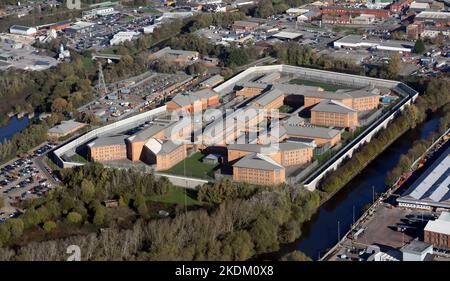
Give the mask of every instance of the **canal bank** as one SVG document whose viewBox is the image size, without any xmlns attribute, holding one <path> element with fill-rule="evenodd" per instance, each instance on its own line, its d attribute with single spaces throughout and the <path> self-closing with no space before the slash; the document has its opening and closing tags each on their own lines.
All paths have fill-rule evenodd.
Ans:
<svg viewBox="0 0 450 281">
<path fill-rule="evenodd" d="M 379 155 L 349 183 L 321 206 L 309 222 L 303 224 L 301 237 L 293 243 L 282 245 L 279 251 L 261 256 L 261 259 L 277 259 L 286 254 L 295 250 L 300 250 L 313 259 L 316 260 L 337 243 L 339 236 L 347 232 L 350 228 L 352 223 L 361 216 L 368 204 L 372 203 L 377 194 L 383 193 L 386 189 L 385 180 L 387 174 L 397 163 L 400 156 L 408 151 L 412 146 L 413 141 L 427 137 L 430 133 L 437 129 L 439 123 L 440 113 L 432 114 L 425 122 L 420 124 L 415 128 L 408 131 L 401 136 L 395 141 L 383 152 Z"/>
</svg>

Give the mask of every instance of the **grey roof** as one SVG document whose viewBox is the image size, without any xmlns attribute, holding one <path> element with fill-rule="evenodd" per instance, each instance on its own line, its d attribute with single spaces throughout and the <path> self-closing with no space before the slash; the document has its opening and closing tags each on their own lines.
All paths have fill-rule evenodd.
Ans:
<svg viewBox="0 0 450 281">
<path fill-rule="evenodd" d="M 281 170 L 285 168 L 279 164 L 268 156 L 263 155 L 258 153 L 252 153 L 250 154 L 245 156 L 234 164 L 233 166 L 236 167 L 267 170 Z"/>
<path fill-rule="evenodd" d="M 436 206 L 450 208 L 450 147 L 446 149 L 446 150 L 414 183 L 401 197 L 397 199 L 398 202 L 429 205 L 430 206 Z"/>
<path fill-rule="evenodd" d="M 263 94 L 254 101 L 253 103 L 257 103 L 263 106 L 265 106 L 269 104 L 269 103 L 273 101 L 277 98 L 284 95 L 283 92 L 277 89 L 273 89 Z"/>
<path fill-rule="evenodd" d="M 164 154 L 172 152 L 172 151 L 181 146 L 183 145 L 181 144 L 177 144 L 172 141 L 168 140 L 170 141 L 167 141 L 163 142 L 160 153 Z"/>
<path fill-rule="evenodd" d="M 310 148 L 310 147 L 306 145 L 301 143 L 287 142 L 271 144 L 266 145 L 258 144 L 231 144 L 227 146 L 228 149 L 246 151 L 251 152 L 262 153 L 260 154 L 269 153 L 273 153 L 279 151 L 287 151 L 297 149 L 306 148 Z"/>
<path fill-rule="evenodd" d="M 203 84 L 207 84 L 214 85 L 223 81 L 224 81 L 224 77 L 219 74 L 217 74 L 209 78 L 202 82 Z"/>
<path fill-rule="evenodd" d="M 408 244 L 402 247 L 401 250 L 403 252 L 411 253 L 416 254 L 420 254 L 429 249 L 433 245 L 414 239 L 416 240 L 413 240 Z"/>
<path fill-rule="evenodd" d="M 368 86 L 363 88 L 355 90 L 343 90 L 345 89 L 338 90 L 334 93 L 339 94 L 343 94 L 348 95 L 353 98 L 367 97 L 374 96 L 380 96 L 380 89 L 376 88 L 373 86 Z"/>
<path fill-rule="evenodd" d="M 270 85 L 265 83 L 256 82 L 246 81 L 248 82 L 238 83 L 237 82 L 236 86 L 244 88 L 256 88 L 265 89 Z"/>
<path fill-rule="evenodd" d="M 302 95 L 306 97 L 313 97 L 338 100 L 354 98 L 362 97 L 375 96 L 380 96 L 380 89 L 376 88 L 372 86 L 368 86 L 363 88 L 354 90 L 352 89 L 340 89 L 335 92 L 328 91 L 324 91 L 323 88 L 315 86 L 310 86 L 294 84 L 273 84 L 272 88 L 278 89 L 286 94 L 293 95 Z"/>
<path fill-rule="evenodd" d="M 273 88 L 281 90 L 282 92 L 286 94 L 299 95 L 305 95 L 306 92 L 316 92 L 323 91 L 323 88 L 315 86 L 311 86 L 295 84 L 273 84 L 272 87 Z"/>
<path fill-rule="evenodd" d="M 195 101 L 198 101 L 202 99 L 207 99 L 219 94 L 210 89 L 203 89 L 201 90 L 196 92 L 188 93 L 182 93 L 175 96 L 172 100 L 172 101 L 181 106 L 185 106 L 194 104 Z"/>
<path fill-rule="evenodd" d="M 336 41 L 335 42 L 343 44 L 347 43 L 351 44 L 355 44 L 364 42 L 364 43 L 382 46 L 398 48 L 407 48 L 411 49 L 415 46 L 413 42 L 396 40 L 385 40 L 365 39 L 359 35 L 348 35 Z"/>
<path fill-rule="evenodd" d="M 332 100 L 324 100 L 312 108 L 311 111 L 329 112 L 338 113 L 343 113 L 356 112 L 358 111 L 342 103 Z"/>
<path fill-rule="evenodd" d="M 226 147 L 230 150 L 238 150 L 250 152 L 261 153 L 274 153 L 278 151 L 279 150 L 275 147 L 270 145 L 252 144 L 231 144 Z"/>
<path fill-rule="evenodd" d="M 209 154 L 203 158 L 205 159 L 214 160 L 218 160 L 220 157 L 220 155 L 212 154 Z"/>
<path fill-rule="evenodd" d="M 88 146 L 92 148 L 95 147 L 100 147 L 112 145 L 117 145 L 121 144 L 125 145 L 125 139 L 129 136 L 127 135 L 120 135 L 118 136 L 111 136 L 98 138 L 88 144 Z"/>
<path fill-rule="evenodd" d="M 17 30 L 26 31 L 28 30 L 32 27 L 28 27 L 19 25 L 13 25 L 9 28 L 11 29 L 15 29 Z"/>
<path fill-rule="evenodd" d="M 292 126 L 286 125 L 284 127 L 288 135 L 314 138 L 320 138 L 329 139 L 333 138 L 341 132 L 338 130 L 320 127 L 310 127 L 296 126 Z"/>
<path fill-rule="evenodd" d="M 63 121 L 58 125 L 50 129 L 49 130 L 50 133 L 56 133 L 63 134 L 67 133 L 76 128 L 82 125 L 86 125 L 83 123 L 77 122 L 73 120 L 69 120 L 67 121 Z"/>
<path fill-rule="evenodd" d="M 258 83 L 270 83 L 280 78 L 281 75 L 280 72 L 276 71 L 278 72 L 273 72 L 265 75 L 257 80 Z"/>
<path fill-rule="evenodd" d="M 156 123 L 149 126 L 151 127 L 146 128 L 132 136 L 128 138 L 129 141 L 134 142 L 144 141 L 149 139 L 159 132 L 163 130 L 169 126 L 169 124 Z"/>
<path fill-rule="evenodd" d="M 152 54 L 151 55 L 158 59 L 159 58 L 166 56 L 164 55 L 181 56 L 194 56 L 198 54 L 199 53 L 195 51 L 177 50 L 171 49 L 170 47 L 166 47 Z"/>
</svg>

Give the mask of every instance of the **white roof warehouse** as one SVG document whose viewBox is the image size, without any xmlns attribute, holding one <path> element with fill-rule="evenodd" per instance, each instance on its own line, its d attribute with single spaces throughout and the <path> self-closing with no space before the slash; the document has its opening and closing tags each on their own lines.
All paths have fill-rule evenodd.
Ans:
<svg viewBox="0 0 450 281">
<path fill-rule="evenodd" d="M 335 48 L 365 48 L 370 49 L 368 48 L 379 50 L 387 51 L 406 52 L 412 52 L 414 46 L 413 42 L 402 41 L 398 40 L 377 40 L 367 39 L 364 37 L 357 35 L 348 35 L 338 40 L 333 43 Z"/>
</svg>

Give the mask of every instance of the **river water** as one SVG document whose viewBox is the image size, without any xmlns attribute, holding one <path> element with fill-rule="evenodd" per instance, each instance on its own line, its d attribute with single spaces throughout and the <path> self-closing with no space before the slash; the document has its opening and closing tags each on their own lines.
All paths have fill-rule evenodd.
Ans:
<svg viewBox="0 0 450 281">
<path fill-rule="evenodd" d="M 7 124 L 1 127 L 0 128 L 0 142 L 2 142 L 6 139 L 10 139 L 15 134 L 21 131 L 26 127 L 27 127 L 30 121 L 26 117 L 19 119 L 15 116 L 13 116 L 13 117 L 9 119 Z"/>
<path fill-rule="evenodd" d="M 437 114 L 432 116 L 426 121 L 403 135 L 373 161 L 357 176 L 348 184 L 335 195 L 321 206 L 318 211 L 309 222 L 304 224 L 302 228 L 302 234 L 300 239 L 290 244 L 282 245 L 280 250 L 274 253 L 268 255 L 272 258 L 277 258 L 285 254 L 294 250 L 300 250 L 313 259 L 316 260 L 337 243 L 339 234 L 341 238 L 350 228 L 353 221 L 353 212 L 356 220 L 361 216 L 366 205 L 372 203 L 373 197 L 373 193 L 381 193 L 386 191 L 385 180 L 386 175 L 397 163 L 401 154 L 406 153 L 411 147 L 413 141 L 422 138 L 426 138 L 428 134 L 437 129 L 439 122 L 439 116 Z"/>
</svg>

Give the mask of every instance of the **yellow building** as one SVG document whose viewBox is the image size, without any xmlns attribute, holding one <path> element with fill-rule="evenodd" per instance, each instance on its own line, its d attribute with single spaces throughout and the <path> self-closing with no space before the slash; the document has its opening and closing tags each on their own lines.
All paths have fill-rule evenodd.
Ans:
<svg viewBox="0 0 450 281">
<path fill-rule="evenodd" d="M 155 168 L 156 171 L 160 171 L 169 169 L 187 157 L 186 145 L 184 144 L 175 143 L 171 141 L 163 141 L 152 138 L 145 145 L 143 149 L 143 161 L 151 165 L 156 165 Z"/>
<path fill-rule="evenodd" d="M 328 128 L 319 127 L 315 127 L 293 126 L 287 125 L 283 127 L 285 131 L 283 135 L 284 139 L 291 138 L 302 138 L 312 140 L 316 143 L 317 146 L 322 146 L 326 144 L 333 146 L 341 141 L 341 134 L 339 130 L 332 129 Z"/>
<path fill-rule="evenodd" d="M 239 182 L 245 182 L 250 184 L 263 185 L 270 186 L 279 184 L 285 182 L 285 170 L 283 166 L 279 164 L 271 158 L 267 156 L 257 153 L 253 153 L 244 157 L 238 161 L 233 165 L 233 180 Z"/>
<path fill-rule="evenodd" d="M 329 100 L 325 100 L 315 106 L 311 110 L 311 124 L 315 125 L 324 126 L 328 126 L 344 128 L 356 128 L 358 125 L 358 112 L 354 109 L 343 104 L 335 101 Z"/>
<path fill-rule="evenodd" d="M 122 160 L 127 158 L 127 153 L 125 141 L 126 135 L 122 135 L 120 136 L 115 136 L 109 137 L 99 138 L 91 142 L 87 146 L 90 160 L 99 162 L 106 161 Z"/>
</svg>

